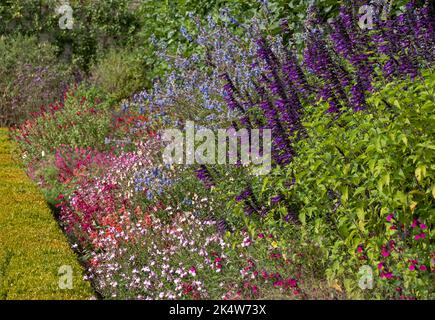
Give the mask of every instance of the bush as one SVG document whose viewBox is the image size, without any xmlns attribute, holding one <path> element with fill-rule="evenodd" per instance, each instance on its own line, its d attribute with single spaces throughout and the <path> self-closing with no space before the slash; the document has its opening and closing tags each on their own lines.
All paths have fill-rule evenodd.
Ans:
<svg viewBox="0 0 435 320">
<path fill-rule="evenodd" d="M 33 37 L 15 36 L 17 37 L 0 37 L 0 104 L 1 108 L 0 117 L 0 125 L 7 126 L 17 124 L 29 117 L 30 114 L 38 110 L 40 106 L 52 102 L 53 97 L 61 96 L 67 85 L 72 79 L 72 74 L 66 65 L 57 61 L 53 47 L 47 44 L 38 43 L 37 39 Z"/>
<path fill-rule="evenodd" d="M 337 119 L 332 117 L 326 118 L 324 114 L 327 108 L 323 104 L 308 109 L 303 121 L 308 137 L 298 142 L 296 151 L 298 155 L 285 169 L 275 171 L 273 176 L 266 178 L 262 186 L 266 199 L 275 194 L 282 195 L 283 199 L 276 212 L 287 206 L 293 207 L 303 225 L 303 237 L 316 242 L 331 263 L 325 272 L 330 281 L 341 279 L 350 297 L 374 297 L 389 298 L 410 297 L 422 299 L 434 298 L 429 290 L 432 277 L 429 270 L 434 268 L 433 253 L 435 248 L 430 240 L 433 236 L 433 206 L 435 186 L 432 162 L 434 148 L 432 138 L 435 133 L 431 124 L 434 120 L 431 101 L 435 88 L 434 74 L 428 72 L 424 81 L 405 81 L 388 84 L 379 92 L 370 97 L 368 101 L 370 106 L 366 112 L 358 113 L 345 112 Z M 358 269 L 367 264 L 375 270 L 375 290 L 364 293 L 358 286 Z M 294 177 L 294 183 L 289 187 L 285 187 L 289 177 Z"/>
<path fill-rule="evenodd" d="M 138 52 L 130 49 L 119 49 L 109 51 L 106 56 L 101 59 L 90 71 L 90 81 L 95 85 L 102 89 L 108 96 L 118 101 L 122 99 L 130 97 L 134 93 L 145 87 L 147 78 L 144 64 Z"/>
<path fill-rule="evenodd" d="M 72 0 L 68 2 L 72 9 L 72 16 L 74 20 L 73 29 L 61 29 L 58 24 L 62 15 L 57 13 L 56 9 L 60 7 L 59 1 L 47 0 L 42 1 L 24 0 L 9 0 L 0 4 L 0 13 L 2 17 L 0 24 L 0 35 L 18 34 L 35 37 L 49 41 L 56 49 L 58 56 L 64 55 L 75 67 L 87 72 L 92 64 L 97 58 L 99 50 L 120 46 L 124 46 L 133 40 L 132 36 L 137 31 L 138 25 L 133 11 L 129 9 L 130 0 L 102 1 L 88 0 L 84 1 Z"/>
</svg>

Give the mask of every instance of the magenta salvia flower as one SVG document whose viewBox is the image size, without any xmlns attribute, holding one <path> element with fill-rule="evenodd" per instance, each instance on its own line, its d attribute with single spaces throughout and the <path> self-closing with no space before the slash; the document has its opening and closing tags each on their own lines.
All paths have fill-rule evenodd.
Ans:
<svg viewBox="0 0 435 320">
<path fill-rule="evenodd" d="M 422 234 L 415 235 L 414 239 L 417 240 L 423 239 L 427 236 L 426 235 L 425 233 L 420 233 Z"/>
<path fill-rule="evenodd" d="M 394 277 L 392 272 L 381 272 L 380 277 L 383 278 L 388 279 L 392 279 Z"/>
</svg>

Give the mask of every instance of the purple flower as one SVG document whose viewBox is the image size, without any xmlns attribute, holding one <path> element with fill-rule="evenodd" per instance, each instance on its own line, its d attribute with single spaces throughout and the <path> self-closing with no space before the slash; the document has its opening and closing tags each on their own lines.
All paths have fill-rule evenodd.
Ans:
<svg viewBox="0 0 435 320">
<path fill-rule="evenodd" d="M 209 171 L 205 165 L 201 165 L 199 169 L 196 170 L 196 175 L 198 179 L 202 181 L 207 188 L 210 188 L 215 185 L 214 184 L 213 179 Z"/>
<path fill-rule="evenodd" d="M 279 196 L 275 196 L 271 198 L 271 202 L 274 204 L 275 204 L 279 203 L 282 199 L 281 196 L 277 195 Z"/>
</svg>

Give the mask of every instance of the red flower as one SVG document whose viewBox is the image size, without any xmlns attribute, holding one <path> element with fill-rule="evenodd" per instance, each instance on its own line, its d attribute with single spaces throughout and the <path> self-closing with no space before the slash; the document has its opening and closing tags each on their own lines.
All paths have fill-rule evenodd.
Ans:
<svg viewBox="0 0 435 320">
<path fill-rule="evenodd" d="M 292 278 L 291 278 L 287 280 L 287 284 L 288 286 L 293 288 L 297 287 L 297 280 Z"/>
<path fill-rule="evenodd" d="M 282 287 L 283 285 L 283 281 L 279 280 L 277 282 L 276 280 L 273 284 L 274 287 Z"/>
<path fill-rule="evenodd" d="M 252 286 L 251 288 L 253 295 L 257 295 L 259 291 L 257 286 L 253 285 L 255 286 Z"/>
</svg>

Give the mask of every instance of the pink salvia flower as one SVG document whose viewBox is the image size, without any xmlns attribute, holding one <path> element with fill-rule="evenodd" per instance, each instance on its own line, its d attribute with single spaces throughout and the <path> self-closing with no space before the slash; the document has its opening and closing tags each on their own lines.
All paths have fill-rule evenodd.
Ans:
<svg viewBox="0 0 435 320">
<path fill-rule="evenodd" d="M 193 265 L 189 270 L 189 274 L 193 276 L 196 276 L 196 269 Z"/>
<path fill-rule="evenodd" d="M 390 256 L 390 252 L 388 250 L 384 249 L 383 249 L 381 253 L 383 257 L 387 257 Z"/>
</svg>

